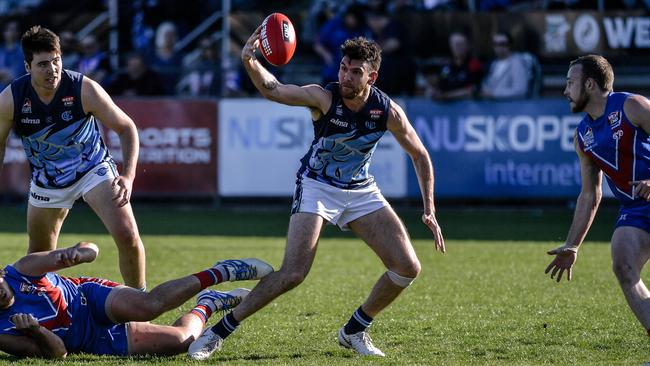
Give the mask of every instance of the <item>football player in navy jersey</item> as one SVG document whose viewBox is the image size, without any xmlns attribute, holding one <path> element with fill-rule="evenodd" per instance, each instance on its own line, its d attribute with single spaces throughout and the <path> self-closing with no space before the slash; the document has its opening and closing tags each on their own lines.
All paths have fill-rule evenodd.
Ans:
<svg viewBox="0 0 650 366">
<path fill-rule="evenodd" d="M 577 202 L 573 220 L 565 244 L 547 253 L 556 256 L 545 270 L 559 282 L 565 273 L 568 280 L 572 278 L 572 271 L 579 249 L 592 223 L 602 196 L 602 180 L 603 172 L 611 190 L 620 203 L 620 210 L 611 241 L 613 270 L 630 308 L 650 335 L 650 293 L 641 278 L 640 274 L 650 255 L 650 101 L 643 96 L 613 91 L 614 74 L 611 65 L 603 56 L 587 55 L 572 61 L 567 74 L 567 82 L 564 94 L 569 101 L 572 112 L 586 112 L 577 128 L 574 143 L 581 167 L 582 187 Z"/>
<path fill-rule="evenodd" d="M 373 85 L 377 79 L 381 60 L 381 50 L 376 43 L 361 37 L 348 40 L 341 46 L 343 56 L 339 64 L 338 82 L 322 87 L 318 85 L 299 86 L 282 84 L 255 58 L 255 50 L 260 44 L 258 27 L 242 50 L 242 61 L 248 74 L 259 91 L 267 99 L 288 105 L 309 107 L 314 127 L 314 139 L 298 170 L 284 259 L 280 270 L 270 275 L 258 284 L 240 306 L 202 334 L 190 347 L 188 354 L 195 359 L 205 359 L 222 346 L 224 339 L 236 329 L 239 323 L 284 293 L 299 285 L 306 277 L 313 263 L 320 234 L 326 223 L 334 224 L 343 229 L 350 229 L 379 256 L 386 268 L 367 298 L 354 312 L 350 320 L 338 331 L 338 343 L 363 355 L 384 356 L 383 352 L 373 345 L 367 331 L 374 318 L 400 295 L 420 273 L 420 264 L 404 226 L 389 204 L 382 195 L 368 169 L 371 158 L 379 140 L 386 131 L 390 131 L 412 160 L 417 174 L 424 204 L 422 221 L 432 232 L 437 250 L 445 251 L 444 239 L 435 217 L 433 168 L 429 155 L 401 107 Z"/>
<path fill-rule="evenodd" d="M 135 123 L 112 100 L 100 85 L 78 73 L 63 69 L 59 38 L 55 33 L 39 26 L 35 26 L 25 32 L 21 40 L 27 74 L 15 80 L 0 93 L 0 161 L 3 160 L 7 139 L 11 128 L 21 138 L 31 170 L 31 177 L 27 221 L 29 240 L 29 253 L 55 249 L 61 227 L 68 212 L 78 198 L 82 197 L 100 218 L 116 242 L 119 252 L 119 265 L 125 284 L 137 288 L 145 288 L 145 253 L 130 203 L 130 199 L 139 149 L 139 140 Z M 98 124 L 98 120 L 106 127 L 116 132 L 120 140 L 123 159 L 122 173 L 118 173 L 112 158 L 103 140 Z"/>
<path fill-rule="evenodd" d="M 70 353 L 123 356 L 144 354 L 157 355 L 171 355 L 186 352 L 191 341 L 198 337 L 210 316 L 215 312 L 235 307 L 250 291 L 239 288 L 224 293 L 206 288 L 227 281 L 256 280 L 273 271 L 272 267 L 263 261 L 255 258 L 219 261 L 213 266 L 197 273 L 163 283 L 148 292 L 141 291 L 104 279 L 88 277 L 75 278 L 58 275 L 57 270 L 84 263 L 94 262 L 98 254 L 98 248 L 94 243 L 82 242 L 67 248 L 29 254 L 13 264 L 0 269 L 0 350 L 19 357 L 63 358 Z M 178 307 L 198 293 L 197 305 L 169 326 L 148 323 L 163 313 Z"/>
</svg>

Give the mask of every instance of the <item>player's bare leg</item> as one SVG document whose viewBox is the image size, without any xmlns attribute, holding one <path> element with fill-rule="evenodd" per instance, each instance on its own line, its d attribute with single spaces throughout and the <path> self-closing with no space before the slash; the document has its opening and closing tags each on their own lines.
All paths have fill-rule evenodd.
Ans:
<svg viewBox="0 0 650 366">
<path fill-rule="evenodd" d="M 129 354 L 134 355 L 142 354 L 159 355 L 173 355 L 186 352 L 189 346 L 201 333 L 205 324 L 199 317 L 191 313 L 187 313 L 182 316 L 171 326 L 158 325 L 146 322 L 133 322 L 129 323 Z"/>
<path fill-rule="evenodd" d="M 114 191 L 111 180 L 105 180 L 85 194 L 84 198 L 102 221 L 113 238 L 118 248 L 120 271 L 124 280 L 126 285 L 136 288 L 144 288 L 146 284 L 145 271 L 145 251 L 139 233 L 130 202 L 119 208 L 113 199 Z"/>
<path fill-rule="evenodd" d="M 47 251 L 56 249 L 61 227 L 67 215 L 69 210 L 64 208 L 41 208 L 28 204 L 27 217 L 27 225 L 29 240 L 29 244 L 28 253 Z"/>
<path fill-rule="evenodd" d="M 196 341 L 192 343 L 188 351 L 188 356 L 199 361 L 209 358 L 211 354 L 221 348 L 224 340 L 238 327 L 239 323 L 265 306 L 279 296 L 300 284 L 308 274 L 314 259 L 320 234 L 325 220 L 318 215 L 307 213 L 296 213 L 291 216 L 285 253 L 282 265 L 279 271 L 271 273 L 261 280 L 244 300 L 233 312 L 226 315 L 214 326 L 206 330 Z"/>
<path fill-rule="evenodd" d="M 311 268 L 316 252 L 319 237 L 324 224 L 324 219 L 318 215 L 307 213 L 297 213 L 291 216 L 285 253 L 281 268 L 265 277 L 254 287 L 251 293 L 233 312 L 234 318 L 240 322 L 259 310 L 279 296 L 299 285 L 305 279 Z"/>
<path fill-rule="evenodd" d="M 406 278 L 416 278 L 420 271 L 420 264 L 405 228 L 396 213 L 388 206 L 353 221 L 349 225 L 353 232 L 367 243 L 380 258 L 388 270 Z M 385 273 L 381 276 L 362 306 L 364 311 L 369 315 L 373 317 L 377 315 L 393 301 L 406 288 L 398 285 Z"/>
<path fill-rule="evenodd" d="M 639 321 L 650 334 L 650 292 L 642 280 L 640 275 L 643 267 L 650 257 L 650 233 L 634 227 L 620 227 L 615 230 L 612 239 L 611 249 L 613 269 L 626 299 L 631 309 Z"/>
<path fill-rule="evenodd" d="M 156 287 L 148 293 L 126 287 L 117 288 L 112 291 L 107 299 L 107 315 L 117 323 L 129 322 L 129 354 L 148 354 L 171 355 L 186 352 L 189 346 L 201 333 L 208 318 L 215 312 L 229 309 L 239 303 L 249 291 L 244 289 L 238 289 L 227 293 L 209 290 L 205 295 L 199 295 L 197 305 L 193 310 L 182 316 L 172 326 L 166 326 L 144 323 L 156 318 L 163 313 L 176 308 L 195 295 L 204 287 L 197 276 L 194 275 L 166 282 Z"/>
<path fill-rule="evenodd" d="M 351 222 L 349 225 L 355 234 L 365 241 L 375 252 L 380 258 L 388 270 L 379 278 L 365 302 L 358 308 L 345 326 L 339 330 L 338 340 L 342 346 L 353 349 L 363 355 L 385 356 L 383 352 L 374 346 L 366 331 L 372 322 L 373 318 L 394 301 L 401 293 L 416 278 L 420 271 L 420 265 L 405 228 L 400 220 L 390 206 L 388 206 Z"/>
</svg>

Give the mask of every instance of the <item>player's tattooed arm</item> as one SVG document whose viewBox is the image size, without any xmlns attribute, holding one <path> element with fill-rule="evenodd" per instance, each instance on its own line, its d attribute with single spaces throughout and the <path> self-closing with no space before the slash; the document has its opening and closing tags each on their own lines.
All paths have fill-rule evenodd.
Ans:
<svg viewBox="0 0 650 366">
<path fill-rule="evenodd" d="M 268 90 L 275 90 L 278 86 L 279 83 L 278 83 L 277 79 L 273 78 L 272 80 L 265 80 L 263 83 L 263 87 Z"/>
</svg>

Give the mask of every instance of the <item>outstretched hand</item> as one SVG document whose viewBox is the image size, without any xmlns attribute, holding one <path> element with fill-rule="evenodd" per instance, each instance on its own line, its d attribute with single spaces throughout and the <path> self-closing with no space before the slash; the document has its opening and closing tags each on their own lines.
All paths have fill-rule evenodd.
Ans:
<svg viewBox="0 0 650 366">
<path fill-rule="evenodd" d="M 97 246 L 92 243 L 81 242 L 73 246 L 55 251 L 56 259 L 56 265 L 62 267 L 68 267 L 83 263 L 92 262 L 96 258 L 98 251 Z"/>
<path fill-rule="evenodd" d="M 259 37 L 261 28 L 261 24 L 253 33 L 249 38 L 246 43 L 242 49 L 242 61 L 247 61 L 255 58 L 255 51 L 259 46 L 260 42 Z"/>
<path fill-rule="evenodd" d="M 129 203 L 132 190 L 133 181 L 125 176 L 118 176 L 113 179 L 112 184 L 113 189 L 115 193 L 112 199 L 115 201 L 118 207 L 122 207 Z"/>
<path fill-rule="evenodd" d="M 577 248 L 568 245 L 564 245 L 555 249 L 548 251 L 547 254 L 556 256 L 552 262 L 547 267 L 544 274 L 548 274 L 551 270 L 551 278 L 553 278 L 557 275 L 556 281 L 559 283 L 565 271 L 567 272 L 567 279 L 569 282 L 572 278 L 572 268 L 577 259 Z"/>
<path fill-rule="evenodd" d="M 446 250 L 443 236 L 442 235 L 440 227 L 436 219 L 434 214 L 422 214 L 422 221 L 431 231 L 434 236 L 435 246 L 436 244 L 436 250 L 439 250 L 444 253 Z"/>
<path fill-rule="evenodd" d="M 74 245 L 74 246 L 61 250 L 56 253 L 56 264 L 64 267 L 68 267 L 76 265 L 82 263 L 83 255 L 80 249 L 79 245 Z"/>
</svg>

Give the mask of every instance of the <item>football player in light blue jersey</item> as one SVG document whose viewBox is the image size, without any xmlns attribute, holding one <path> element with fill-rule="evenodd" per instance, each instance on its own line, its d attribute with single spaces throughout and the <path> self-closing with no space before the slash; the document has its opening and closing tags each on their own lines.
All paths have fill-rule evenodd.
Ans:
<svg viewBox="0 0 650 366">
<path fill-rule="evenodd" d="M 577 202 L 573 219 L 565 244 L 547 253 L 556 256 L 545 270 L 559 282 L 565 273 L 568 280 L 572 279 L 572 271 L 580 247 L 592 223 L 602 196 L 602 180 L 603 172 L 612 191 L 621 204 L 620 211 L 611 241 L 613 269 L 625 297 L 631 309 L 650 337 L 650 293 L 641 278 L 641 272 L 650 257 L 650 101 L 643 96 L 626 93 L 613 92 L 614 73 L 610 64 L 603 56 L 587 55 L 572 61 L 567 74 L 567 82 L 564 94 L 569 101 L 572 112 L 586 112 L 585 116 L 577 128 L 574 143 L 581 167 L 582 187 Z"/>
<path fill-rule="evenodd" d="M 55 33 L 38 25 L 25 32 L 21 40 L 27 74 L 15 80 L 0 93 L 0 161 L 3 160 L 7 139 L 11 129 L 21 138 L 32 173 L 27 214 L 27 223 L 29 239 L 29 253 L 55 249 L 62 224 L 74 202 L 82 197 L 100 218 L 116 242 L 119 252 L 119 265 L 125 284 L 137 288 L 145 288 L 145 253 L 130 203 L 130 199 L 139 149 L 139 139 L 135 124 L 112 100 L 100 85 L 78 73 L 63 69 L 59 39 Z M 120 139 L 123 156 L 123 170 L 119 174 L 101 135 L 97 120 L 106 127 L 116 132 Z"/>
<path fill-rule="evenodd" d="M 85 277 L 75 278 L 57 275 L 57 270 L 84 263 L 94 262 L 98 254 L 98 248 L 94 243 L 82 242 L 67 248 L 30 254 L 0 270 L 0 350 L 19 357 L 63 358 L 70 353 L 122 356 L 147 354 L 152 355 L 173 355 L 186 352 L 191 342 L 200 335 L 207 321 L 213 313 L 236 307 L 250 290 L 240 288 L 225 292 L 206 289 L 226 281 L 257 280 L 272 272 L 272 267 L 262 260 L 251 258 L 220 261 L 208 269 L 180 278 L 162 283 L 148 292 L 137 290 L 105 279 Z M 148 323 L 165 312 L 175 309 L 198 293 L 197 304 L 170 326 Z"/>
<path fill-rule="evenodd" d="M 420 263 L 403 224 L 380 192 L 367 168 L 380 137 L 389 130 L 413 161 L 423 199 L 423 222 L 433 233 L 435 249 L 445 252 L 443 236 L 436 220 L 434 202 L 434 173 L 429 155 L 401 107 L 373 85 L 378 76 L 382 52 L 376 43 L 360 37 L 348 40 L 343 45 L 337 83 L 331 83 L 324 88 L 317 85 L 296 86 L 282 84 L 256 60 L 255 50 L 260 44 L 260 27 L 249 39 L 242 52 L 242 61 L 252 81 L 264 97 L 283 104 L 310 108 L 314 126 L 314 139 L 297 174 L 297 180 L 284 258 L 281 268 L 260 282 L 242 304 L 213 327 L 208 329 L 190 347 L 188 354 L 195 359 L 205 359 L 222 346 L 224 339 L 234 331 L 241 322 L 281 295 L 303 282 L 313 263 L 320 234 L 326 222 L 337 225 L 343 229 L 349 228 L 379 256 L 386 268 L 365 300 L 338 333 L 338 343 L 363 355 L 384 356 L 383 352 L 375 346 L 368 335 L 367 329 L 378 314 L 393 302 L 414 280 L 420 272 Z"/>
</svg>

